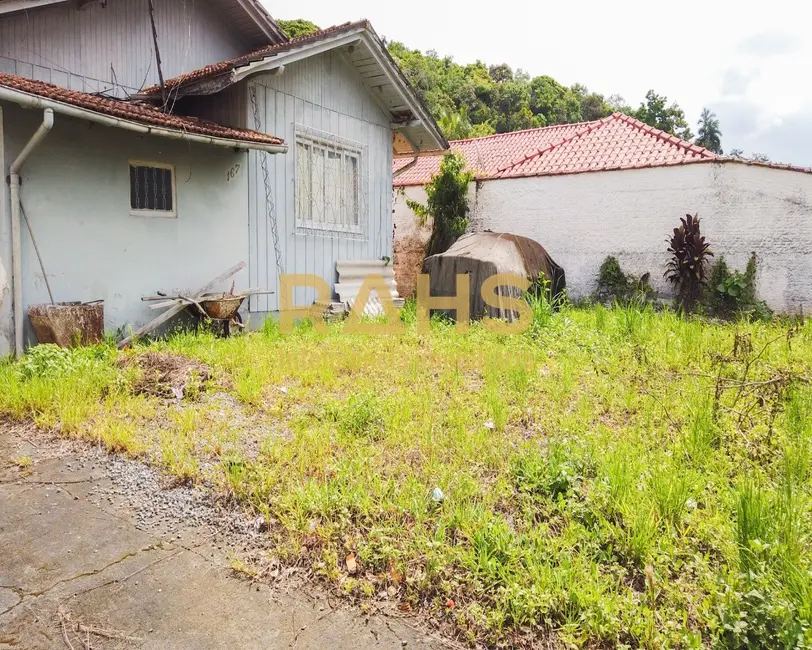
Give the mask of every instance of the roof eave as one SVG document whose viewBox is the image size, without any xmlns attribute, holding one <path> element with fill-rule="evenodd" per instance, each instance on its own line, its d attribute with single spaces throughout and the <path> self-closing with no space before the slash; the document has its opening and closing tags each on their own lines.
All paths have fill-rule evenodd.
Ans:
<svg viewBox="0 0 812 650">
<path fill-rule="evenodd" d="M 418 119 L 432 137 L 434 148 L 445 150 L 449 149 L 449 143 L 440 130 L 437 124 L 424 104 L 417 96 L 402 71 L 391 56 L 383 43 L 368 22 L 363 33 L 367 40 L 371 40 L 373 45 L 370 49 L 378 62 L 390 78 L 394 86 L 398 88 L 412 111 L 414 117 Z M 406 132 L 410 126 L 398 130 L 408 139 Z M 420 149 L 415 149 L 416 154 Z"/>
<path fill-rule="evenodd" d="M 232 84 L 254 75 L 265 72 L 269 72 L 303 59 L 309 58 L 336 48 L 347 47 L 359 42 L 361 38 L 359 31 L 353 31 L 336 35 L 330 38 L 310 44 L 306 44 L 298 49 L 293 49 L 278 53 L 272 53 L 258 60 L 236 68 L 232 72 Z"/>
<path fill-rule="evenodd" d="M 289 40 L 263 6 L 254 0 L 238 0 L 239 4 L 243 7 L 245 13 L 251 17 L 259 28 L 272 43 L 282 43 Z"/>
<path fill-rule="evenodd" d="M 68 0 L 3 0 L 0 4 L 0 15 L 12 13 L 20 11 L 25 11 L 46 6 L 60 4 L 65 2 Z"/>
<path fill-rule="evenodd" d="M 392 129 L 400 132 L 416 152 L 426 150 L 447 150 L 449 145 L 430 113 L 417 96 L 401 71 L 369 23 L 364 21 L 349 26 L 325 37 L 300 44 L 292 43 L 289 48 L 279 52 L 270 52 L 215 76 L 190 81 L 171 88 L 169 92 L 176 97 L 210 94 L 222 90 L 225 86 L 245 80 L 255 75 L 274 71 L 297 61 L 319 55 L 325 52 L 354 45 L 363 42 L 387 80 L 400 96 L 411 113 L 405 122 L 385 106 L 378 102 L 390 121 Z M 426 133 L 430 141 L 423 147 L 417 146 L 415 135 Z M 136 97 L 153 101 L 160 98 L 151 91 Z"/>
<path fill-rule="evenodd" d="M 270 153 L 286 153 L 288 149 L 287 145 L 249 141 L 195 133 L 171 128 L 145 124 L 105 114 L 4 86 L 0 86 L 0 100 L 10 101 L 26 108 L 46 109 L 51 108 L 55 113 L 88 121 L 110 127 L 118 128 L 148 135 L 183 140 L 227 148 L 264 151 Z"/>
</svg>

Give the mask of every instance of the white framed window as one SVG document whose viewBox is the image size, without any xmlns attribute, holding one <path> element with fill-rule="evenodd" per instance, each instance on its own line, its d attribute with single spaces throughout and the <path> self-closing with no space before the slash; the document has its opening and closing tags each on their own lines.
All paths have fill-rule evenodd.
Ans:
<svg viewBox="0 0 812 650">
<path fill-rule="evenodd" d="M 177 217 L 177 200 L 175 174 L 175 169 L 173 165 L 152 162 L 130 161 L 129 166 L 130 196 L 130 214 L 136 216 L 171 217 Z"/>
<path fill-rule="evenodd" d="M 364 168 L 365 148 L 361 145 L 323 132 L 296 127 L 296 169 L 295 188 L 297 229 L 301 231 L 321 231 L 359 236 L 363 235 L 365 221 L 363 196 L 364 190 Z"/>
</svg>

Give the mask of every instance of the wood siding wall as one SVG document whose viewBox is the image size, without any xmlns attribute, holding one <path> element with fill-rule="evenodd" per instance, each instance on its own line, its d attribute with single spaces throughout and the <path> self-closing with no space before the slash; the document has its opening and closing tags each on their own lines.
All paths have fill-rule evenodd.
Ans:
<svg viewBox="0 0 812 650">
<path fill-rule="evenodd" d="M 282 74 L 258 76 L 247 83 L 255 84 L 262 130 L 283 138 L 290 146 L 288 154 L 268 155 L 268 167 L 285 273 L 313 274 L 323 278 L 332 286 L 336 281 L 335 261 L 349 259 L 379 259 L 384 256 L 392 257 L 392 133 L 387 118 L 372 99 L 356 73 L 336 51 L 288 65 Z M 295 125 L 310 127 L 366 145 L 369 158 L 364 167 L 369 175 L 365 234 L 362 239 L 353 239 L 337 234 L 297 234 L 295 218 Z M 251 310 L 256 312 L 275 311 L 279 308 L 279 290 L 273 241 L 266 209 L 265 185 L 258 153 L 252 152 L 249 157 L 249 203 L 250 281 L 252 285 L 275 291 L 275 295 L 252 298 Z M 300 306 L 312 303 L 314 291 L 296 290 L 296 301 Z M 248 127 L 255 127 L 252 102 L 248 99 Z"/>
<path fill-rule="evenodd" d="M 97 92 L 112 89 L 115 83 L 130 92 L 158 82 L 151 29 L 146 0 L 111 0 L 105 8 L 95 2 L 78 10 L 74 2 L 0 17 L 0 70 L 86 92 Z M 222 16 L 205 0 L 155 0 L 156 24 L 165 79 L 203 66 L 243 54 L 251 49 L 223 22 Z"/>
</svg>

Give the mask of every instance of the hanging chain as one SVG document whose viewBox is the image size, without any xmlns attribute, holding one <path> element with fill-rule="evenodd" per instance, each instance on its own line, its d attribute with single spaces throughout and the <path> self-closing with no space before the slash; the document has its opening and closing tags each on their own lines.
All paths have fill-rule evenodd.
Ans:
<svg viewBox="0 0 812 650">
<path fill-rule="evenodd" d="M 282 260 L 282 252 L 280 247 L 278 229 L 270 179 L 267 160 L 268 153 L 260 150 L 257 154 L 260 160 L 265 190 L 267 218 L 270 224 L 276 260 L 277 274 L 277 284 L 284 271 Z M 255 127 L 255 131 L 262 131 L 262 123 L 260 118 L 258 104 L 256 96 L 256 84 L 249 84 Z"/>
</svg>

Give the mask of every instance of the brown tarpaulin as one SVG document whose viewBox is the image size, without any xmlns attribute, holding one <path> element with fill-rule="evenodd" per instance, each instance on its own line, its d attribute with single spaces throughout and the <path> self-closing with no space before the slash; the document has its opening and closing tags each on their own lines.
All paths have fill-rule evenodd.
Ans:
<svg viewBox="0 0 812 650">
<path fill-rule="evenodd" d="M 463 236 L 444 253 L 431 256 L 424 260 L 422 273 L 430 276 L 431 296 L 452 296 L 456 294 L 456 275 L 465 273 L 470 275 L 470 313 L 472 320 L 487 316 L 513 321 L 517 312 L 486 305 L 480 292 L 485 280 L 496 274 L 513 274 L 523 276 L 532 282 L 543 276 L 549 281 L 552 297 L 558 297 L 565 288 L 565 274 L 563 268 L 558 265 L 538 242 L 518 235 L 486 231 Z M 499 295 L 521 298 L 521 292 L 515 287 L 499 286 Z"/>
</svg>

